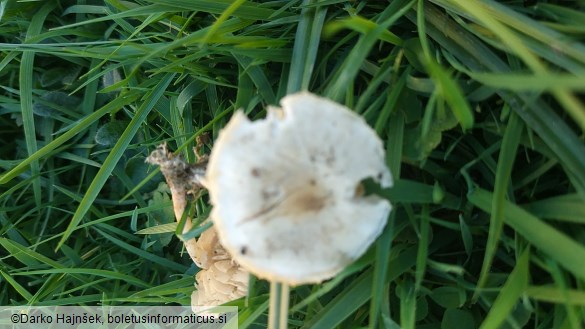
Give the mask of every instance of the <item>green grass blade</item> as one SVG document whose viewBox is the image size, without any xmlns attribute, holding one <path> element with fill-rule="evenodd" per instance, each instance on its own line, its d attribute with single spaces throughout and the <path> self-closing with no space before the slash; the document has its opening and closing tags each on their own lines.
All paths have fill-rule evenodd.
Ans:
<svg viewBox="0 0 585 329">
<path fill-rule="evenodd" d="M 392 241 L 395 232 L 394 225 L 396 218 L 396 207 L 389 217 L 386 227 L 376 242 L 376 252 L 371 290 L 372 294 L 370 306 L 370 317 L 369 326 L 376 327 L 383 299 L 389 298 L 385 282 L 388 270 L 388 259 L 391 251 Z M 388 140 L 386 154 L 387 162 L 394 180 L 400 177 L 401 167 L 400 160 L 402 156 L 403 135 L 404 129 L 404 118 L 402 112 L 397 112 L 391 117 L 388 127 Z"/>
<path fill-rule="evenodd" d="M 30 267 L 37 265 L 40 262 L 48 265 L 54 268 L 61 268 L 64 266 L 62 264 L 51 259 L 14 241 L 4 238 L 0 238 L 0 244 L 14 257 L 24 264 Z"/>
<path fill-rule="evenodd" d="M 33 295 L 29 292 L 21 285 L 10 275 L 6 274 L 4 271 L 0 270 L 0 274 L 8 284 L 14 288 L 18 293 L 28 301 L 29 301 L 33 300 Z"/>
<path fill-rule="evenodd" d="M 444 98 L 460 125 L 465 130 L 472 129 L 474 121 L 473 113 L 461 89 L 443 67 L 433 61 L 427 61 L 426 65 L 430 75 L 436 83 L 436 88 L 438 88 L 439 95 Z"/>
<path fill-rule="evenodd" d="M 206 45 L 209 41 L 216 33 L 224 22 L 240 7 L 248 1 L 246 0 L 235 0 L 225 9 L 217 19 L 216 22 L 211 25 L 206 35 L 201 42 L 202 46 Z"/>
<path fill-rule="evenodd" d="M 351 16 L 345 19 L 330 23 L 327 27 L 325 34 L 334 34 L 338 33 L 341 29 L 350 29 L 359 32 L 363 34 L 367 34 L 372 32 L 378 28 L 378 25 L 374 22 L 359 16 Z M 398 36 L 391 32 L 387 30 L 382 30 L 379 36 L 379 39 L 386 42 L 396 45 L 402 45 L 402 40 Z"/>
<path fill-rule="evenodd" d="M 308 40 L 304 62 L 304 66 L 301 86 L 299 90 L 308 90 L 316 63 L 317 56 L 321 39 L 322 30 L 327 13 L 327 6 L 316 6 L 314 16 L 312 21 L 310 33 L 308 35 Z M 293 73 L 293 69 L 291 64 L 291 73 Z M 297 46 L 295 38 L 295 47 Z"/>
<path fill-rule="evenodd" d="M 400 328 L 407 329 L 415 329 L 416 299 L 416 291 L 414 286 L 411 281 L 407 281 L 402 283 L 396 288 L 400 290 L 398 293 L 400 297 Z"/>
<path fill-rule="evenodd" d="M 109 113 L 113 112 L 134 101 L 139 97 L 137 93 L 133 93 L 125 97 L 119 97 L 97 110 L 78 122 L 60 136 L 56 138 L 33 154 L 18 163 L 19 164 L 0 177 L 0 184 L 5 184 L 23 172 L 30 166 L 32 162 L 47 156 L 56 149 L 64 145 L 67 141 L 76 136 L 96 123 L 100 118 Z"/>
<path fill-rule="evenodd" d="M 576 223 L 585 224 L 585 204 L 580 196 L 576 194 L 569 194 L 536 201 L 529 204 L 523 205 L 524 208 L 538 217 L 572 222 Z"/>
<path fill-rule="evenodd" d="M 571 305 L 585 307 L 585 291 L 579 290 L 562 290 L 557 287 L 549 286 L 529 286 L 526 290 L 526 294 L 531 298 L 548 303 L 558 303 L 558 304 L 567 302 Z"/>
<path fill-rule="evenodd" d="M 379 135 L 382 135 L 382 133 L 388 123 L 391 114 L 395 109 L 399 99 L 399 97 L 404 88 L 406 84 L 406 79 L 410 73 L 410 69 L 406 69 L 400 77 L 392 87 L 389 93 L 386 101 L 382 109 L 382 111 L 379 115 L 374 126 L 374 128 Z M 401 157 L 401 153 L 397 155 L 393 155 L 396 156 Z M 400 136 L 401 139 L 404 136 Z"/>
<path fill-rule="evenodd" d="M 37 137 L 35 125 L 35 118 L 33 112 L 33 74 L 35 53 L 32 51 L 27 51 L 22 54 L 19 76 L 21 111 L 27 150 L 29 156 L 33 154 L 37 151 Z M 34 37 L 41 32 L 45 19 L 55 6 L 55 2 L 48 2 L 34 15 L 28 28 L 25 41 Z M 40 166 L 37 160 L 30 161 L 31 173 L 34 177 L 33 182 L 34 199 L 37 207 L 41 207 L 41 184 L 39 176 L 40 172 Z"/>
<path fill-rule="evenodd" d="M 564 233 L 545 223 L 511 202 L 504 201 L 504 219 L 505 223 L 513 228 L 536 248 L 541 250 L 552 258 L 578 278 L 585 279 L 585 247 L 572 239 Z M 479 188 L 477 188 L 467 196 L 470 202 L 488 213 L 492 211 L 493 194 Z"/>
<path fill-rule="evenodd" d="M 117 163 L 148 114 L 162 95 L 173 78 L 174 74 L 167 74 L 146 96 L 143 104 L 138 110 L 119 140 L 113 148 L 111 152 L 108 156 L 88 189 L 56 248 L 58 250 L 65 242 L 84 217 L 89 209 Z"/>
<path fill-rule="evenodd" d="M 510 116 L 503 139 L 498 160 L 495 183 L 494 194 L 494 198 L 491 211 L 489 231 L 484 258 L 480 275 L 477 285 L 477 289 L 474 298 L 478 297 L 479 290 L 483 287 L 487 279 L 491 266 L 493 258 L 496 252 L 498 243 L 504 223 L 504 203 L 506 199 L 507 191 L 510 185 L 510 179 L 515 158 L 523 129 L 523 123 L 516 114 L 512 113 Z"/>
<path fill-rule="evenodd" d="M 326 90 L 325 94 L 330 98 L 337 101 L 341 101 L 347 92 L 347 87 L 355 77 L 361 68 L 357 63 L 363 63 L 374 43 L 379 40 L 383 33 L 394 23 L 406 13 L 415 2 L 414 0 L 407 3 L 407 0 L 399 0 L 391 3 L 385 11 L 394 13 L 377 25 L 376 28 L 361 36 L 359 40 L 342 64 L 339 71 L 336 74 L 335 81 Z"/>
<path fill-rule="evenodd" d="M 191 288 L 194 282 L 194 278 L 192 276 L 188 276 L 177 280 L 145 289 L 137 292 L 130 296 L 130 298 L 142 297 L 153 296 L 162 296 L 169 295 L 169 296 L 181 291 L 186 287 Z"/>
<path fill-rule="evenodd" d="M 553 109 L 539 100 L 535 100 L 525 94 L 514 94 L 504 91 L 497 92 L 525 122 L 527 126 L 538 134 L 558 157 L 567 171 L 573 175 L 573 182 L 585 201 L 585 146 L 579 138 L 563 120 L 557 115 Z M 454 55 L 469 68 L 478 71 L 511 72 L 510 67 L 505 63 L 488 47 L 452 20 L 449 16 L 430 6 L 425 6 L 425 17 L 428 21 L 429 35 Z M 411 20 L 416 21 L 410 15 Z"/>
<path fill-rule="evenodd" d="M 469 76 L 482 84 L 496 88 L 506 89 L 517 92 L 530 91 L 550 91 L 559 88 L 574 91 L 585 91 L 585 75 L 557 74 L 552 73 L 531 75 L 527 74 L 518 74 L 486 73 L 466 71 Z"/>
<path fill-rule="evenodd" d="M 159 256 L 153 254 L 139 248 L 133 246 L 123 241 L 96 228 L 94 228 L 98 233 L 116 245 L 144 259 L 168 268 L 183 272 L 187 270 L 187 267 Z"/>
<path fill-rule="evenodd" d="M 311 23 L 315 14 L 315 9 L 310 7 L 306 7 L 306 5 L 314 2 L 310 0 L 305 0 L 303 3 L 304 7 L 301 12 L 295 35 L 294 43 L 291 56 L 291 62 L 287 86 L 287 94 L 295 93 L 304 89 L 303 80 L 307 66 L 305 66 L 309 52 L 316 51 L 309 46 L 312 36 L 312 28 Z"/>
<path fill-rule="evenodd" d="M 428 206 L 424 205 L 420 217 L 420 236 L 418 246 L 416 264 L 415 280 L 414 287 L 414 291 L 417 292 L 421 289 L 423 279 L 425 275 L 427 264 L 428 255 L 429 235 L 430 228 L 429 219 L 429 211 Z"/>
<path fill-rule="evenodd" d="M 530 250 L 528 247 L 520 256 L 514 269 L 510 274 L 506 282 L 500 291 L 500 293 L 492 305 L 485 319 L 481 324 L 480 329 L 496 329 L 501 327 L 519 299 L 525 291 L 528 285 L 528 279 L 530 254 Z"/>
<path fill-rule="evenodd" d="M 68 274 L 83 274 L 93 276 L 97 276 L 121 281 L 131 283 L 139 287 L 149 287 L 148 284 L 132 276 L 117 272 L 106 270 L 95 269 L 87 268 L 63 268 L 59 269 L 41 270 L 26 271 L 22 271 L 14 275 L 30 275 L 53 274 L 59 273 Z"/>
<path fill-rule="evenodd" d="M 267 104 L 276 104 L 276 98 L 274 94 L 273 89 L 269 80 L 266 75 L 259 66 L 255 64 L 251 58 L 235 54 L 232 54 L 236 59 L 241 67 L 243 68 L 245 73 L 250 77 L 251 81 L 255 84 L 257 89 L 264 99 Z"/>
<path fill-rule="evenodd" d="M 219 15 L 225 12 L 234 2 L 230 0 L 198 1 L 166 0 L 148 0 L 148 2 L 165 5 L 192 11 L 201 12 L 206 12 Z M 252 3 L 246 1 L 233 12 L 234 16 L 246 19 L 252 19 L 257 20 L 268 19 L 274 16 L 279 17 L 286 16 L 282 14 L 276 14 L 275 10 L 264 8 L 260 8 Z"/>
</svg>

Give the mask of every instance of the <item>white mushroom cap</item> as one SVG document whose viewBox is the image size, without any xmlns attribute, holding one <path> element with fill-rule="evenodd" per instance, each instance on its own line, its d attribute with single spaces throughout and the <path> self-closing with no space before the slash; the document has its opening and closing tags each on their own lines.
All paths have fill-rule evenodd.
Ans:
<svg viewBox="0 0 585 329">
<path fill-rule="evenodd" d="M 385 187 L 392 186 L 392 177 L 386 165 L 382 142 L 362 118 L 345 107 L 327 99 L 305 92 L 282 98 L 282 108 L 269 108 L 266 119 L 252 122 L 239 110 L 220 134 L 211 153 L 204 184 L 208 189 L 214 208 L 211 215 L 222 244 L 239 264 L 260 278 L 296 285 L 308 283 L 317 283 L 332 277 L 364 253 L 381 232 L 386 223 L 391 207 L 388 201 L 374 195 L 364 196 L 360 181 L 370 177 Z"/>
</svg>

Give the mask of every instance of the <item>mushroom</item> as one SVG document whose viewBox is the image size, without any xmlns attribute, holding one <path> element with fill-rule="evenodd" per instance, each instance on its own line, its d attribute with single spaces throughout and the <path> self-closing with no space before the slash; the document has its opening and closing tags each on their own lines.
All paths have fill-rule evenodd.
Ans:
<svg viewBox="0 0 585 329">
<path fill-rule="evenodd" d="M 146 158 L 146 162 L 152 164 L 159 165 L 171 192 L 173 208 L 177 222 L 182 219 L 184 210 L 187 203 L 187 194 L 196 190 L 202 187 L 201 180 L 205 173 L 206 161 L 192 165 L 187 163 L 179 156 L 175 156 L 167 149 L 166 144 L 161 144 Z M 186 250 L 196 264 L 197 260 L 195 256 L 196 250 L 195 240 L 188 240 L 184 242 Z M 192 228 L 191 218 L 186 218 L 183 233 L 189 232 Z"/>
<path fill-rule="evenodd" d="M 220 244 L 214 227 L 211 227 L 202 233 L 196 243 L 195 252 L 195 257 L 198 265 L 201 269 L 196 276 L 196 288 L 191 297 L 192 309 L 197 313 L 208 310 L 210 306 L 217 306 L 236 299 L 246 296 L 248 289 L 248 273 L 235 262 L 231 258 L 227 252 Z"/>
<path fill-rule="evenodd" d="M 260 278 L 291 285 L 318 283 L 333 277 L 349 264 L 361 256 L 382 231 L 391 210 L 391 203 L 375 195 L 364 196 L 362 180 L 371 178 L 383 187 L 392 186 L 392 177 L 386 165 L 382 142 L 362 118 L 344 106 L 307 92 L 301 92 L 281 99 L 282 108 L 269 107 L 266 118 L 252 122 L 240 111 L 236 112 L 219 136 L 212 150 L 203 184 L 208 188 L 213 209 L 211 215 L 221 243 L 237 263 Z"/>
<path fill-rule="evenodd" d="M 235 262 L 231 258 L 219 242 L 214 227 L 210 227 L 202 233 L 198 240 L 192 239 L 184 241 L 185 248 L 193 261 L 201 269 L 196 276 L 196 288 L 191 297 L 193 310 L 197 313 L 206 311 L 211 306 L 216 306 L 237 299 L 246 295 L 248 290 L 248 273 Z M 204 175 L 207 162 L 207 158 L 199 158 L 197 164 L 190 164 L 186 162 L 179 156 L 175 156 L 169 152 L 165 144 L 162 144 L 147 157 L 146 161 L 153 164 L 159 165 L 170 189 L 172 198 L 175 215 L 177 222 L 182 219 L 187 200 L 187 193 L 196 193 L 202 186 L 201 181 Z M 183 231 L 184 234 L 192 229 L 191 219 L 187 217 Z"/>
</svg>

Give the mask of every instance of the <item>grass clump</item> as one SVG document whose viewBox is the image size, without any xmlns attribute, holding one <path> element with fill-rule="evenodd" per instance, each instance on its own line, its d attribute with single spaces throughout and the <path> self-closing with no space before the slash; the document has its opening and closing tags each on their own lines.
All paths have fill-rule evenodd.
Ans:
<svg viewBox="0 0 585 329">
<path fill-rule="evenodd" d="M 177 0 L 0 2 L 0 167 L 0 305 L 189 304 L 196 268 L 182 251 L 168 196 L 160 174 L 143 162 L 151 150 L 163 141 L 193 163 L 196 157 L 192 150 L 197 137 L 209 136 L 206 151 L 234 110 L 241 108 L 251 117 L 263 117 L 265 105 L 275 104 L 285 95 L 305 88 L 345 104 L 364 117 L 386 143 L 388 164 L 397 180 L 394 188 L 377 192 L 396 205 L 387 228 L 369 253 L 330 282 L 291 289 L 289 327 L 482 328 L 579 328 L 585 325 L 585 206 L 585 109 L 583 102 L 585 55 L 582 1 L 525 1 L 395 0 L 387 2 L 317 1 L 181 1 Z M 248 299 L 233 302 L 240 307 L 240 329 L 266 324 L 269 290 L 267 283 L 256 281 Z M 205 194 L 193 200 L 189 211 L 193 218 L 204 220 L 210 211 Z"/>
</svg>

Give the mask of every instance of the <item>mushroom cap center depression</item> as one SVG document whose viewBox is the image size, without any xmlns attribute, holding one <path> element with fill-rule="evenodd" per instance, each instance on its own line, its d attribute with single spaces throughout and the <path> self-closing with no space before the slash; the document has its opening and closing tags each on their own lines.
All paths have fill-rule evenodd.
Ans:
<svg viewBox="0 0 585 329">
<path fill-rule="evenodd" d="M 342 106 L 320 97 L 306 93 L 286 97 L 282 102 L 284 110 L 270 108 L 266 119 L 250 122 L 242 112 L 236 113 L 221 133 L 212 151 L 206 181 L 214 207 L 212 217 L 223 245 L 240 264 L 259 277 L 288 283 L 292 285 L 322 281 L 333 276 L 363 253 L 382 230 L 391 208 L 390 202 L 375 196 L 363 196 L 360 187 L 360 180 L 371 177 L 385 186 L 391 185 L 392 178 L 385 164 L 382 143 L 371 128 L 361 118 Z"/>
</svg>

